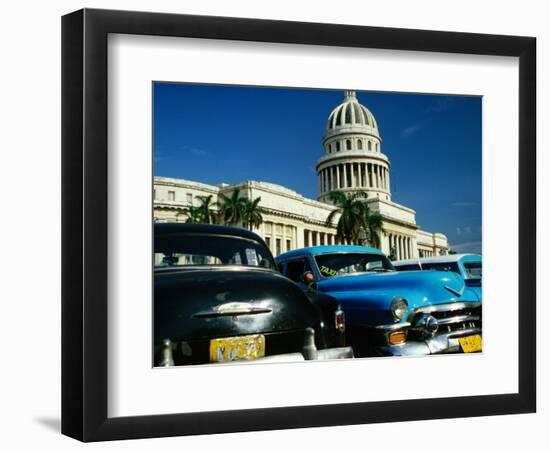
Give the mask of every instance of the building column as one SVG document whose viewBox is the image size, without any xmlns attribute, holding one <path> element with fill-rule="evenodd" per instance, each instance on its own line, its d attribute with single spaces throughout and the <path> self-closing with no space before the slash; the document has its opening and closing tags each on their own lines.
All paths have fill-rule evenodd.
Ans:
<svg viewBox="0 0 550 450">
<path fill-rule="evenodd" d="M 300 226 L 296 226 L 295 228 L 294 226 L 295 238 L 295 248 L 301 248 L 305 247 L 304 242 L 304 235 L 303 228 Z"/>
<path fill-rule="evenodd" d="M 371 165 L 370 163 L 366 163 L 367 179 L 367 187 L 372 187 L 371 172 Z"/>
<path fill-rule="evenodd" d="M 389 253 L 389 236 L 383 232 L 381 233 L 380 246 L 381 247 L 380 249 L 384 254 L 388 255 Z"/>
<path fill-rule="evenodd" d="M 396 255 L 397 259 L 400 259 L 401 255 L 399 253 L 399 236 L 395 235 L 395 257 Z"/>
<path fill-rule="evenodd" d="M 348 187 L 347 176 L 347 165 L 345 162 L 343 165 L 343 174 L 344 188 L 346 188 Z"/>
<path fill-rule="evenodd" d="M 341 188 L 340 187 L 340 166 L 339 164 L 335 166 L 336 170 L 336 179 L 337 189 Z"/>
<path fill-rule="evenodd" d="M 272 222 L 272 226 L 271 239 L 271 247 L 272 254 L 276 255 L 276 223 L 274 222 Z"/>
<path fill-rule="evenodd" d="M 418 251 L 416 238 L 412 238 L 411 241 L 411 248 L 412 256 L 413 258 L 417 258 L 419 257 L 419 253 Z"/>
</svg>

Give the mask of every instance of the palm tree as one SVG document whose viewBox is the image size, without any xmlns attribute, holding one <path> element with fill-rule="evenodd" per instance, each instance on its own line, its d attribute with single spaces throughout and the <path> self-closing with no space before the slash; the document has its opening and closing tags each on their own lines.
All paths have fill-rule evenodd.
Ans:
<svg viewBox="0 0 550 450">
<path fill-rule="evenodd" d="M 354 244 L 361 244 L 360 239 L 361 228 L 367 233 L 367 240 L 371 246 L 380 248 L 380 232 L 382 231 L 383 221 L 382 216 L 376 212 L 371 212 L 369 206 L 364 200 L 367 196 L 367 192 L 359 191 L 349 195 L 337 191 L 329 193 L 329 200 L 338 208 L 330 213 L 326 221 L 326 226 L 331 226 L 336 215 L 341 214 L 337 224 L 337 237 L 342 241 Z"/>
<path fill-rule="evenodd" d="M 242 224 L 244 217 L 244 213 L 246 202 L 246 198 L 240 196 L 239 189 L 235 188 L 230 196 L 223 193 L 219 194 L 221 202 L 216 203 L 219 208 L 220 217 L 225 224 L 236 225 Z"/>
<path fill-rule="evenodd" d="M 196 207 L 192 205 L 184 209 L 184 213 L 187 217 L 186 223 L 202 223 L 202 212 L 199 207 Z"/>
<path fill-rule="evenodd" d="M 341 241 L 351 243 L 357 243 L 359 239 L 359 235 L 361 227 L 368 228 L 366 221 L 366 211 L 367 207 L 363 199 L 367 197 L 367 193 L 363 191 L 356 192 L 350 195 L 337 191 L 329 192 L 328 198 L 337 208 L 330 213 L 326 220 L 326 226 L 331 226 L 336 215 L 341 214 L 337 224 L 337 236 Z"/>
<path fill-rule="evenodd" d="M 215 204 L 212 200 L 212 194 L 207 196 L 197 196 L 197 197 L 201 203 L 198 207 L 200 214 L 201 223 L 211 224 L 217 222 L 217 214 L 215 210 L 211 209 L 211 206 L 214 206 Z"/>
<path fill-rule="evenodd" d="M 254 227 L 258 227 L 263 221 L 263 217 L 262 215 L 265 211 L 259 205 L 262 197 L 258 197 L 253 200 L 246 199 L 245 202 L 243 214 L 243 219 L 245 224 L 249 230 L 253 230 Z"/>
<path fill-rule="evenodd" d="M 376 248 L 380 248 L 381 242 L 380 238 L 380 234 L 383 228 L 383 221 L 382 217 L 379 213 L 375 212 L 371 212 L 367 204 L 365 204 L 364 218 L 365 220 L 365 228 L 367 231 L 368 239 L 367 239 L 371 246 Z"/>
</svg>

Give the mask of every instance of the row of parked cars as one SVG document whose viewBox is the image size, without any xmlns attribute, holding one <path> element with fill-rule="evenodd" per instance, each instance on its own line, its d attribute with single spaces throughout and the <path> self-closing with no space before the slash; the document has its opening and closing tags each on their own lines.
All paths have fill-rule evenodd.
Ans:
<svg viewBox="0 0 550 450">
<path fill-rule="evenodd" d="M 187 364 L 317 360 L 389 355 L 414 356 L 445 353 L 478 352 L 482 349 L 481 284 L 481 257 L 476 255 L 458 255 L 393 263 L 379 250 L 362 246 L 316 246 L 291 251 L 274 258 L 263 240 L 253 232 L 241 228 L 213 225 L 178 224 L 155 224 L 154 261 L 154 365 L 162 367 Z"/>
</svg>

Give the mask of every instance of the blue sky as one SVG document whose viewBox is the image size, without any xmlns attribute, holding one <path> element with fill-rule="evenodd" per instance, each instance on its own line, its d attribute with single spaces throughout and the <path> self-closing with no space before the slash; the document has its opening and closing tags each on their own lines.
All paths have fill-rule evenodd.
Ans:
<svg viewBox="0 0 550 450">
<path fill-rule="evenodd" d="M 321 142 L 326 121 L 330 113 L 343 99 L 343 91 L 160 83 L 154 83 L 154 176 L 183 178 L 210 184 L 231 183 L 247 180 L 268 181 L 288 187 L 309 198 L 317 198 L 317 180 L 314 168 L 323 151 Z M 376 117 L 383 142 L 382 150 L 390 159 L 392 200 L 416 210 L 416 221 L 426 231 L 445 233 L 456 250 L 481 252 L 481 97 L 369 92 L 358 92 L 357 97 Z"/>
</svg>

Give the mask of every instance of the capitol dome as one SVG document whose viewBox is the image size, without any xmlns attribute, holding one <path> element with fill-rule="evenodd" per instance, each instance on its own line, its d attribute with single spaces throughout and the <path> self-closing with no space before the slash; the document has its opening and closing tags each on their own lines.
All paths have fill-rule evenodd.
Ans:
<svg viewBox="0 0 550 450">
<path fill-rule="evenodd" d="M 328 119 L 326 127 L 326 132 L 335 132 L 358 127 L 364 128 L 364 132 L 371 134 L 375 136 L 379 137 L 378 127 L 374 115 L 363 105 L 358 102 L 354 91 L 345 91 L 345 101 L 335 108 L 331 113 Z"/>
<path fill-rule="evenodd" d="M 330 192 L 338 191 L 352 194 L 359 191 L 366 192 L 370 198 L 375 198 L 391 201 L 389 175 L 390 161 L 381 149 L 382 141 L 376 120 L 372 112 L 358 101 L 355 91 L 345 91 L 343 102 L 332 110 L 327 121 L 322 142 L 324 150 L 324 154 L 317 163 L 316 168 L 319 180 L 319 201 L 330 202 Z"/>
</svg>

